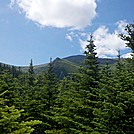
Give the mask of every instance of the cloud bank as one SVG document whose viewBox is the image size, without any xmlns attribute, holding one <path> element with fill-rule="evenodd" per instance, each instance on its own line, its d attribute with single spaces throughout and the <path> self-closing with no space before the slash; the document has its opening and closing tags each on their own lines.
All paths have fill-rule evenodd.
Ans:
<svg viewBox="0 0 134 134">
<path fill-rule="evenodd" d="M 119 49 L 121 52 L 121 50 L 125 50 L 126 48 L 125 42 L 118 37 L 118 34 L 121 33 L 125 33 L 124 29 L 127 23 L 125 20 L 121 20 L 116 23 L 117 27 L 114 31 L 113 33 L 110 33 L 108 28 L 105 26 L 101 26 L 93 32 L 94 42 L 96 46 L 96 50 L 98 55 L 98 57 L 106 58 L 107 57 L 116 57 L 118 53 Z M 85 46 L 87 45 L 87 41 L 80 39 L 79 38 L 79 42 L 80 44 L 82 49 L 85 50 Z M 123 57 L 130 57 L 130 53 L 128 54 L 124 54 Z M 88 34 L 86 34 L 88 40 L 90 37 L 90 35 Z"/>
<path fill-rule="evenodd" d="M 52 27 L 63 28 L 67 27 L 77 29 L 82 29 L 91 24 L 92 20 L 96 17 L 96 6 L 97 8 L 96 0 L 10 0 L 10 6 L 12 7 L 16 6 L 25 14 L 26 18 L 27 18 L 38 24 L 43 27 Z"/>
</svg>

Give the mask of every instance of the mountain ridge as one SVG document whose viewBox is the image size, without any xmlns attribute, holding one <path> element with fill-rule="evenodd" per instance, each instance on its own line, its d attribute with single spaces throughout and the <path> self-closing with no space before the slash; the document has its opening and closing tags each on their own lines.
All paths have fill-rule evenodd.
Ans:
<svg viewBox="0 0 134 134">
<path fill-rule="evenodd" d="M 58 79 L 62 79 L 65 75 L 66 76 L 71 73 L 77 73 L 79 71 L 79 67 L 84 65 L 83 62 L 84 64 L 84 59 L 87 58 L 83 55 L 71 55 L 73 56 L 64 57 L 66 58 L 61 58 L 57 57 L 56 59 L 52 61 L 53 66 L 53 70 L 55 74 L 58 78 Z M 33 65 L 35 73 L 36 74 L 40 74 L 45 73 L 45 70 L 47 70 L 49 63 L 44 63 L 46 64 L 35 65 L 35 66 Z M 105 65 L 107 63 L 112 65 L 116 63 L 117 61 L 117 59 L 100 58 L 99 59 L 98 57 L 98 61 L 100 65 Z M 29 66 L 16 66 L 14 67 L 19 68 L 23 71 L 21 72 L 27 73 L 28 71 Z M 14 65 L 10 65 L 8 66 L 12 66 L 11 67 Z M 2 63 L 0 64 L 4 64 L 5 63 Z M 5 64 L 6 65 L 7 65 L 9 64 Z"/>
<path fill-rule="evenodd" d="M 84 63 L 84 59 L 87 57 L 83 55 L 72 55 L 74 56 L 69 56 L 64 58 L 60 58 L 58 57 L 52 61 L 53 66 L 56 67 L 54 66 L 61 67 L 61 63 L 64 64 L 66 64 L 62 66 L 64 66 L 67 64 L 71 65 L 72 66 L 82 66 Z M 99 65 L 100 64 L 104 64 L 108 63 L 109 64 L 113 64 L 117 62 L 117 59 L 102 58 L 98 58 Z M 46 64 L 35 65 L 34 68 L 35 70 L 41 68 L 47 67 L 49 63 L 44 63 Z"/>
</svg>

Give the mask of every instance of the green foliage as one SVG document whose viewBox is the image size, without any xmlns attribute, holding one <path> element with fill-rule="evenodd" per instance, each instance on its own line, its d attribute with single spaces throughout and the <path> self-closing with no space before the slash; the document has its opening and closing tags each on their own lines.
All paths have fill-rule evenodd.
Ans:
<svg viewBox="0 0 134 134">
<path fill-rule="evenodd" d="M 129 24 L 125 27 L 125 31 L 127 32 L 126 36 L 125 34 L 121 34 L 118 36 L 120 36 L 122 40 L 126 41 L 126 43 L 127 47 L 131 48 L 133 54 L 134 52 L 134 24 Z"/>
<path fill-rule="evenodd" d="M 30 75 L 31 74 L 34 74 L 33 64 L 32 59 L 31 60 L 28 71 Z"/>
<path fill-rule="evenodd" d="M 59 87 L 60 93 L 57 99 L 56 100 L 56 104 L 53 108 L 53 117 L 51 117 L 54 122 L 55 125 L 52 125 L 52 130 L 47 130 L 47 132 L 51 132 L 58 133 L 58 132 L 65 133 L 80 133 L 89 132 L 91 131 L 91 127 L 87 126 L 88 120 L 86 115 L 83 115 L 87 113 L 87 109 L 83 104 L 83 100 L 80 98 L 82 97 L 80 93 L 78 88 L 77 87 L 78 85 L 70 80 L 66 79 L 64 79 L 61 83 Z"/>
<path fill-rule="evenodd" d="M 63 79 L 63 78 L 68 76 L 73 73 L 78 73 L 79 71 L 79 67 L 82 66 L 84 67 L 86 65 L 82 63 L 84 63 L 84 59 L 86 58 L 85 55 L 77 55 L 75 56 L 71 56 L 66 58 L 60 59 L 61 58 L 57 58 L 53 61 L 53 68 L 54 68 L 53 70 L 56 76 L 59 80 Z M 115 59 L 109 59 L 101 58 L 97 58 L 98 63 L 99 61 L 99 66 L 103 66 L 108 62 L 110 66 L 112 66 L 115 70 L 115 63 L 117 63 L 117 60 Z M 50 64 L 44 64 L 40 65 L 34 66 L 34 74 L 36 75 L 40 74 L 44 74 L 44 70 L 45 71 L 48 69 L 49 65 Z M 27 67 L 20 67 L 20 71 L 21 70 L 23 71 L 21 72 L 28 73 L 29 67 L 25 66 Z"/>
<path fill-rule="evenodd" d="M 134 82 L 134 77 L 133 72 L 128 69 L 126 65 L 126 61 L 118 61 L 118 63 L 115 71 L 113 72 L 112 73 L 106 65 L 106 67 L 103 72 L 103 74 L 100 80 L 99 85 L 100 88 L 99 93 L 99 98 L 97 108 L 95 108 L 93 114 L 94 112 L 95 117 L 93 121 L 94 125 L 96 126 L 95 129 L 97 131 L 101 133 L 121 133 L 119 134 L 133 133 L 134 128 L 133 127 L 133 114 L 131 114 L 133 110 L 133 107 L 131 107 L 131 103 L 132 105 L 134 104 L 129 101 L 129 106 L 127 101 L 132 99 L 134 94 L 133 89 L 132 83 Z M 129 115 L 127 111 L 129 111 L 130 114 Z M 131 122 L 130 124 L 130 119 L 132 119 Z M 130 99 L 126 97 L 128 97 L 129 95 Z"/>
<path fill-rule="evenodd" d="M 3 134 L 9 134 L 7 133 L 14 134 L 25 134 L 23 133 L 32 134 L 30 133 L 34 131 L 34 128 L 32 126 L 36 125 L 41 123 L 41 121 L 35 120 L 28 121 L 24 122 L 26 121 L 21 121 L 21 115 L 23 111 L 23 110 L 16 109 L 15 106 L 10 106 L 6 105 L 7 100 L 3 99 L 2 96 L 7 92 L 9 91 L 5 91 L 0 94 L 0 133 Z"/>
<path fill-rule="evenodd" d="M 8 66 L 0 63 L 0 134 L 47 134 L 109 134 L 129 134 L 134 133 L 134 77 L 133 58 L 131 59 L 122 60 L 119 52 L 116 65 L 114 67 L 114 71 L 108 61 L 104 66 L 100 67 L 98 61 L 99 61 L 95 51 L 95 46 L 93 42 L 93 37 L 91 36 L 85 52 L 85 62 L 82 67 L 78 68 L 77 63 L 78 65 L 80 59 L 75 61 L 75 58 L 65 59 L 64 60 L 58 59 L 52 62 L 52 61 L 47 65 L 47 69 L 44 69 L 44 73 L 36 75 L 34 73 L 32 60 L 29 67 L 29 73 L 22 73 L 19 68 L 13 67 Z M 128 41 L 128 47 L 133 48 L 133 25 L 128 25 L 127 27 L 128 35 L 122 35 L 122 39 Z M 66 77 L 62 76 L 63 80 L 57 80 L 54 72 L 60 73 L 60 72 L 61 67 L 66 75 L 70 69 L 73 74 Z M 60 69 L 58 70 L 58 65 Z M 66 68 L 65 70 L 62 68 Z"/>
</svg>

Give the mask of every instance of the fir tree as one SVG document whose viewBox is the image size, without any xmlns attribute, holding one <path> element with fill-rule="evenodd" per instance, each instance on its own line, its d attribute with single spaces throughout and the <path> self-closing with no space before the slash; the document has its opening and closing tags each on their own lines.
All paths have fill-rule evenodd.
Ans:
<svg viewBox="0 0 134 134">
<path fill-rule="evenodd" d="M 93 132 L 94 126 L 93 122 L 94 116 L 93 112 L 96 107 L 97 107 L 98 103 L 98 98 L 99 82 L 100 76 L 99 72 L 100 70 L 98 64 L 99 64 L 98 61 L 97 53 L 95 51 L 95 47 L 96 47 L 93 40 L 93 36 L 91 35 L 89 40 L 88 41 L 89 44 L 86 47 L 86 49 L 84 53 L 86 55 L 85 62 L 85 68 L 81 68 L 80 71 L 80 79 L 78 80 L 79 82 L 79 89 L 81 96 L 81 98 L 83 102 L 83 110 L 86 114 L 83 115 L 82 118 L 89 119 L 84 124 L 88 126 L 92 128 L 90 130 L 86 130 L 84 131 L 89 133 Z"/>
<path fill-rule="evenodd" d="M 29 85 L 33 85 L 34 83 L 34 74 L 33 63 L 32 58 L 31 60 L 28 71 L 29 73 Z"/>
<path fill-rule="evenodd" d="M 94 115 L 94 120 L 93 122 L 95 126 L 94 130 L 97 132 L 102 133 L 115 133 L 126 134 L 133 133 L 134 129 L 133 124 L 134 122 L 132 118 L 133 115 L 132 110 L 133 112 L 132 104 L 133 106 L 133 101 L 132 97 L 134 94 L 133 90 L 133 86 L 132 82 L 134 78 L 133 72 L 125 66 L 125 61 L 122 65 L 122 61 L 118 60 L 118 63 L 114 72 L 110 73 L 110 75 L 105 75 L 105 73 L 104 72 L 100 80 L 99 87 L 100 87 L 99 94 L 98 107 L 95 108 L 93 113 Z M 130 114 L 129 115 L 127 111 L 129 111 Z M 130 98 L 127 97 L 129 96 Z"/>
<path fill-rule="evenodd" d="M 58 95 L 57 80 L 57 79 L 53 71 L 53 63 L 51 58 L 50 61 L 50 62 L 46 71 L 45 72 L 44 79 L 44 83 L 42 87 L 40 88 L 40 92 L 37 92 L 41 94 L 40 97 L 41 95 L 40 101 L 41 99 L 40 104 L 41 102 L 40 107 L 41 110 L 42 108 L 42 112 L 40 117 L 44 124 L 44 126 L 42 130 L 43 131 L 47 130 L 52 129 L 53 124 L 54 125 L 52 117 L 54 116 L 53 113 L 53 108 L 56 102 L 56 99 Z"/>
<path fill-rule="evenodd" d="M 14 134 L 20 134 L 24 133 L 31 134 L 34 130 L 33 126 L 39 124 L 41 124 L 41 121 L 36 120 L 24 121 L 21 119 L 21 116 L 24 110 L 20 110 L 15 108 L 15 106 L 9 106 L 7 105 L 7 101 L 11 101 L 3 98 L 4 94 L 8 92 L 7 90 L 1 93 L 0 94 L 0 134 L 9 134 L 7 133 Z"/>
<path fill-rule="evenodd" d="M 126 46 L 130 48 L 132 52 L 132 66 L 134 66 L 134 24 L 128 24 L 125 28 L 126 34 L 119 34 L 120 38 L 125 41 L 126 45 Z"/>
<path fill-rule="evenodd" d="M 93 42 L 92 35 L 89 41 L 88 40 L 89 43 L 86 48 L 87 49 L 85 52 L 86 56 L 85 63 L 85 69 L 84 67 L 80 68 L 80 73 L 73 75 L 70 81 L 69 79 L 64 79 L 61 83 L 60 88 L 59 86 L 60 91 L 59 95 L 56 102 L 57 102 L 57 106 L 54 110 L 54 120 L 58 123 L 55 123 L 55 129 L 54 127 L 52 131 L 48 131 L 46 132 L 57 133 L 81 133 L 79 134 L 86 133 L 90 133 L 94 131 L 93 129 L 94 127 L 92 122 L 94 117 L 93 113 L 96 103 L 97 99 L 97 95 L 98 81 L 99 75 L 98 73 L 99 71 L 97 59 L 95 51 L 95 46 Z"/>
<path fill-rule="evenodd" d="M 45 91 L 46 90 L 48 101 L 48 112 L 50 108 L 52 106 L 53 106 L 54 101 L 57 93 L 58 93 L 57 90 L 57 79 L 53 71 L 53 67 L 52 58 L 50 58 L 50 62 L 48 66 L 48 68 L 45 74 L 46 80 L 45 89 L 46 87 Z"/>
<path fill-rule="evenodd" d="M 29 73 L 29 74 L 33 75 L 34 74 L 33 63 L 32 58 L 31 60 L 28 71 Z"/>
<path fill-rule="evenodd" d="M 128 24 L 125 28 L 125 32 L 126 30 L 127 34 L 119 34 L 119 36 L 120 36 L 122 40 L 126 41 L 126 43 L 127 47 L 131 48 L 133 54 L 134 52 L 134 24 Z"/>
<path fill-rule="evenodd" d="M 80 74 L 83 75 L 81 81 L 82 81 L 82 85 L 84 85 L 84 82 L 86 87 L 89 91 L 89 88 L 97 87 L 97 82 L 99 79 L 99 68 L 98 64 L 99 64 L 97 60 L 98 60 L 97 53 L 95 52 L 95 48 L 96 46 L 94 44 L 93 37 L 91 34 L 90 38 L 91 39 L 87 41 L 90 43 L 86 46 L 86 51 L 84 53 L 86 56 L 85 61 L 84 65 L 85 63 L 85 67 L 82 67 L 80 70 Z"/>
</svg>

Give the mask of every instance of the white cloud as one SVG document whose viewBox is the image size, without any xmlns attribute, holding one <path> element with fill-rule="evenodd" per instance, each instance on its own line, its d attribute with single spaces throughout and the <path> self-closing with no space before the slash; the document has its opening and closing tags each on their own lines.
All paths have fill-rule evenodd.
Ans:
<svg viewBox="0 0 134 134">
<path fill-rule="evenodd" d="M 87 46 L 87 41 L 85 41 L 81 39 L 79 39 L 79 43 L 80 43 L 82 49 L 85 50 L 86 44 Z"/>
<path fill-rule="evenodd" d="M 128 54 L 123 54 L 122 57 L 125 58 L 132 58 L 132 53 L 126 53 Z"/>
<path fill-rule="evenodd" d="M 82 32 L 81 31 L 80 36 L 84 37 L 88 35 L 84 32 Z"/>
<path fill-rule="evenodd" d="M 15 0 L 10 0 L 10 1 L 9 7 L 12 8 L 13 4 L 14 6 Z"/>
<path fill-rule="evenodd" d="M 93 34 L 94 39 L 94 43 L 96 46 L 96 50 L 99 58 L 100 57 L 116 57 L 118 53 L 119 50 L 125 50 L 126 48 L 125 42 L 118 37 L 119 32 L 120 33 L 124 33 L 125 32 L 124 29 L 127 23 L 125 22 L 127 21 L 119 21 L 115 24 L 117 24 L 117 27 L 113 33 L 110 33 L 108 28 L 105 26 L 101 26 L 96 30 L 95 30 Z M 79 41 L 82 49 L 84 50 L 86 45 L 87 45 L 87 41 L 83 40 L 80 39 Z M 88 33 L 88 38 L 86 39 L 89 39 L 90 35 Z"/>
<path fill-rule="evenodd" d="M 118 35 L 120 33 L 127 34 L 124 28 L 126 28 L 124 27 L 128 24 L 126 20 L 121 20 L 117 22 L 116 25 L 118 26 L 116 30 L 115 29 L 115 34 L 117 31 Z"/>
<path fill-rule="evenodd" d="M 68 34 L 66 34 L 66 39 L 67 39 L 72 42 L 73 41 L 72 37 Z"/>
<path fill-rule="evenodd" d="M 97 8 L 96 0 L 9 0 L 11 1 L 10 6 L 11 4 L 11 7 L 17 6 L 25 14 L 26 18 L 27 18 L 40 25 L 44 27 L 49 26 L 53 27 L 62 28 L 67 27 L 77 29 L 81 29 L 91 24 L 92 20 L 95 18 L 96 14 L 96 6 Z"/>
</svg>

